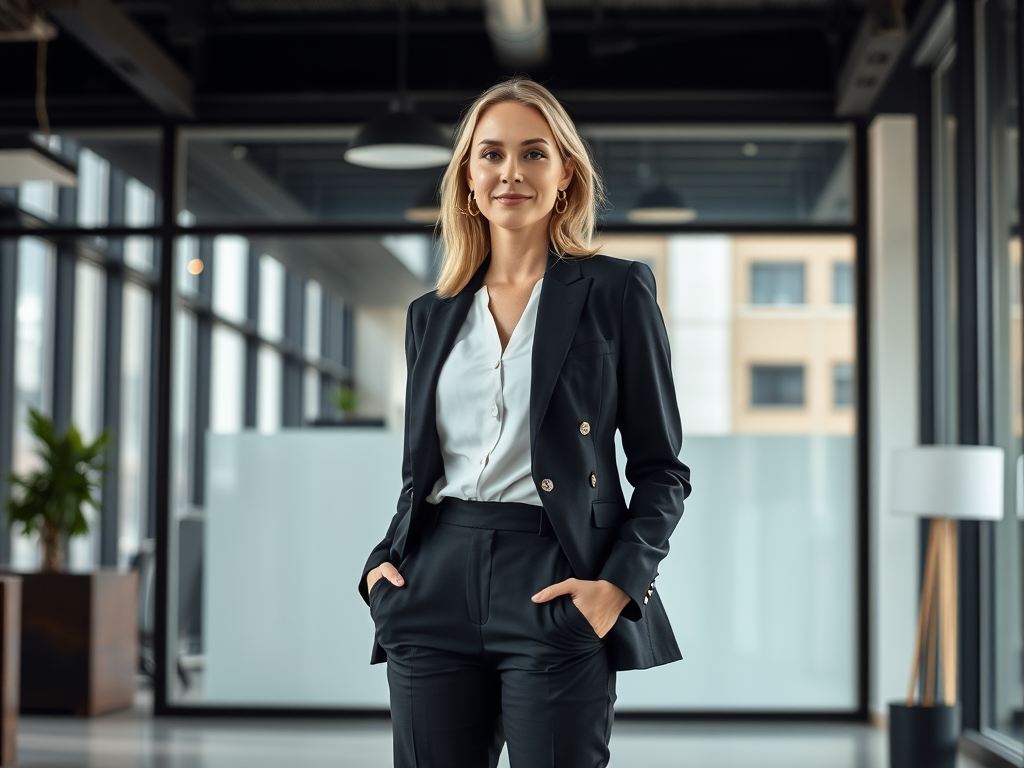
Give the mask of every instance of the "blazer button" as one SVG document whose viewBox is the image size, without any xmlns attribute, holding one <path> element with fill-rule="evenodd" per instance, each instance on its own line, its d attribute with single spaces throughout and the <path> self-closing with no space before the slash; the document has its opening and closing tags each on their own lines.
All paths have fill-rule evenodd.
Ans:
<svg viewBox="0 0 1024 768">
<path fill-rule="evenodd" d="M 544 478 L 541 483 L 541 487 L 545 492 L 549 492 L 553 490 L 553 481 L 547 478 Z"/>
<path fill-rule="evenodd" d="M 584 421 L 579 424 L 579 430 L 582 435 L 588 435 L 591 429 L 589 422 Z"/>
<path fill-rule="evenodd" d="M 590 483 L 592 487 L 596 487 L 597 483 L 597 477 L 595 473 L 591 473 L 590 476 Z"/>
<path fill-rule="evenodd" d="M 645 596 L 643 600 L 644 605 L 648 604 L 649 600 L 649 596 Z"/>
</svg>

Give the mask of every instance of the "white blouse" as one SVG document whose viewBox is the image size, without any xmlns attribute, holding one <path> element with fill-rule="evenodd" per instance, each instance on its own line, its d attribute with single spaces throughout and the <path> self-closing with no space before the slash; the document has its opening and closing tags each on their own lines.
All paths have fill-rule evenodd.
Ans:
<svg viewBox="0 0 1024 768">
<path fill-rule="evenodd" d="M 436 392 L 436 421 L 444 464 L 444 474 L 438 479 L 426 500 L 436 504 L 446 496 L 475 501 L 520 502 L 541 505 L 540 497 L 532 478 L 529 417 L 534 333 L 542 278 L 534 286 L 524 311 L 503 352 L 495 323 L 489 308 L 489 296 L 486 285 L 475 292 L 472 305 L 451 351 L 440 372 Z"/>
</svg>

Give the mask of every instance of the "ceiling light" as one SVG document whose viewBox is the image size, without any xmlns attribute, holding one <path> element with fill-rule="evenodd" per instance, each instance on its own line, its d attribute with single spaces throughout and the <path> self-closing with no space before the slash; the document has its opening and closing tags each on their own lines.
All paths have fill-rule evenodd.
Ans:
<svg viewBox="0 0 1024 768">
<path fill-rule="evenodd" d="M 378 169 L 424 169 L 448 164 L 453 153 L 447 138 L 437 125 L 428 117 L 415 113 L 406 94 L 406 0 L 400 0 L 397 48 L 397 100 L 393 103 L 391 112 L 372 119 L 362 126 L 344 153 L 345 160 L 355 165 Z"/>
<path fill-rule="evenodd" d="M 627 214 L 628 220 L 635 223 L 660 224 L 686 223 L 695 219 L 697 214 L 695 210 L 687 206 L 683 197 L 664 184 L 660 184 L 640 194 L 635 205 Z"/>
<path fill-rule="evenodd" d="M 54 182 L 61 186 L 77 186 L 77 168 L 66 160 L 32 141 L 27 136 L 0 139 L 0 186 L 15 186 L 27 181 L 47 181 Z"/>
<path fill-rule="evenodd" d="M 395 111 L 370 120 L 360 129 L 344 153 L 345 160 L 359 166 L 380 169 L 421 169 L 446 165 L 452 157 L 452 150 L 448 141 L 438 126 L 426 116 L 409 111 Z"/>
</svg>

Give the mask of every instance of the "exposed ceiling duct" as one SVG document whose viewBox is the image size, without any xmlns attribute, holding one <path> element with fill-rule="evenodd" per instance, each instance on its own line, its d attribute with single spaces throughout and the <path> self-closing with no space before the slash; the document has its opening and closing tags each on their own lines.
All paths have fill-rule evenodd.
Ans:
<svg viewBox="0 0 1024 768">
<path fill-rule="evenodd" d="M 109 0 L 41 0 L 40 4 L 62 29 L 75 37 L 140 94 L 151 102 L 165 114 L 190 118 L 194 116 L 193 86 L 190 78 L 147 34 Z"/>
<path fill-rule="evenodd" d="M 903 0 L 873 0 L 853 41 L 837 82 L 836 115 L 840 117 L 855 117 L 867 114 L 885 85 L 902 51 L 906 37 L 906 26 L 903 11 Z"/>
<path fill-rule="evenodd" d="M 501 63 L 510 68 L 530 66 L 540 64 L 548 57 L 548 24 L 543 0 L 484 0 L 485 25 L 491 40 L 496 56 Z"/>
</svg>

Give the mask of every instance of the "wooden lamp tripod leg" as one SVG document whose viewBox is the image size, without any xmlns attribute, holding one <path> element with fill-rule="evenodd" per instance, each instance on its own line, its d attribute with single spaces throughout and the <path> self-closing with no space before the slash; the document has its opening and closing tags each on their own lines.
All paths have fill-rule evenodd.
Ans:
<svg viewBox="0 0 1024 768">
<path fill-rule="evenodd" d="M 934 520 L 930 523 L 925 567 L 919 609 L 919 619 L 910 682 L 908 688 L 906 703 L 908 707 L 914 705 L 917 683 L 926 631 L 931 637 L 932 647 L 934 647 L 934 634 L 929 630 L 935 608 L 935 585 L 938 568 L 937 563 L 941 535 L 938 530 L 940 521 Z"/>
</svg>

